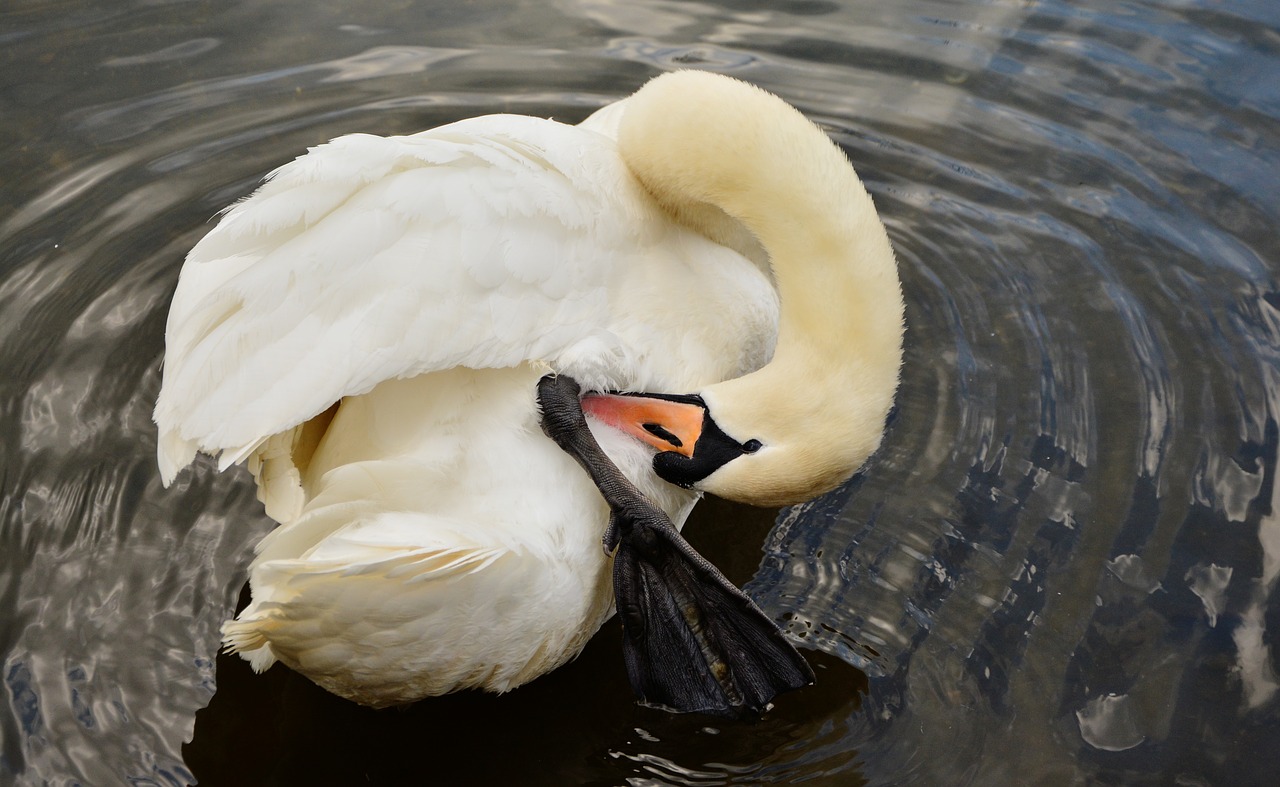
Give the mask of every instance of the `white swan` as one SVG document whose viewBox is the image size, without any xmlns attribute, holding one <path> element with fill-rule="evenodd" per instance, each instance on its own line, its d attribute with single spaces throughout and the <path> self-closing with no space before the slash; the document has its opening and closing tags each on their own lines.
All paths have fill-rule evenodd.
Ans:
<svg viewBox="0 0 1280 787">
<path fill-rule="evenodd" d="M 335 693 L 377 707 L 470 687 L 505 692 L 572 659 L 613 610 L 608 558 L 599 546 L 609 511 L 589 477 L 540 430 L 534 385 L 547 370 L 572 376 L 587 390 L 699 394 L 665 399 L 591 394 L 583 399 L 596 438 L 623 472 L 679 526 L 701 491 L 765 506 L 799 502 L 850 477 L 877 446 L 896 387 L 901 356 L 903 304 L 893 253 L 871 201 L 844 155 L 821 131 L 778 98 L 738 81 L 705 72 L 665 74 L 576 127 L 529 117 L 488 115 L 405 137 L 343 136 L 278 169 L 254 195 L 234 206 L 188 256 L 171 306 L 162 389 L 156 407 L 159 464 L 166 484 L 201 451 L 220 457 L 221 468 L 247 459 L 268 513 L 282 525 L 263 540 L 251 569 L 252 604 L 224 628 L 225 642 L 260 670 L 279 660 Z"/>
</svg>

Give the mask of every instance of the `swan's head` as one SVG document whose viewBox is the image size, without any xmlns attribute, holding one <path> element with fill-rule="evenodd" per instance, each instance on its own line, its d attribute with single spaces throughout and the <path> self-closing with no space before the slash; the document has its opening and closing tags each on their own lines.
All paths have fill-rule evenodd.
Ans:
<svg viewBox="0 0 1280 787">
<path fill-rule="evenodd" d="M 877 401 L 872 407 L 858 407 L 858 395 L 866 392 L 881 400 L 883 393 L 850 389 L 843 407 L 825 407 L 813 391 L 795 390 L 785 394 L 791 401 L 739 400 L 721 384 L 696 395 L 590 394 L 581 401 L 585 412 L 651 446 L 656 451 L 652 465 L 657 475 L 668 482 L 747 504 L 773 507 L 799 503 L 833 489 L 857 471 L 879 444 L 887 408 Z"/>
</svg>

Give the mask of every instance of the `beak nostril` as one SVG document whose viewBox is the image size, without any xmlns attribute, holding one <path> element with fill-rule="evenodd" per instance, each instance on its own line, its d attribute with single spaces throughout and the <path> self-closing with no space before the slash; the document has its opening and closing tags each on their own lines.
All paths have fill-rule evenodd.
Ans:
<svg viewBox="0 0 1280 787">
<path fill-rule="evenodd" d="M 646 422 L 641 425 L 647 432 L 669 443 L 678 448 L 683 446 L 683 442 L 674 434 L 658 423 Z"/>
</svg>

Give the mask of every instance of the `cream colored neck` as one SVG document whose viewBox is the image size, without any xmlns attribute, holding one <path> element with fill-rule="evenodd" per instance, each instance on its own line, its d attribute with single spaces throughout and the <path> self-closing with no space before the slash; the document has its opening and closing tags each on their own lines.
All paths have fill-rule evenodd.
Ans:
<svg viewBox="0 0 1280 787">
<path fill-rule="evenodd" d="M 790 479 L 781 467 L 768 469 L 780 485 L 803 484 L 802 472 L 822 476 L 819 486 L 839 483 L 876 448 L 895 392 L 901 357 L 903 303 L 893 253 L 870 198 L 841 150 L 807 119 L 780 99 L 746 84 L 699 72 L 680 72 L 655 79 L 629 100 L 619 130 L 619 149 L 635 175 L 663 205 L 686 220 L 705 213 L 705 204 L 714 205 L 747 227 L 768 253 L 782 304 L 780 335 L 773 360 L 756 373 L 712 386 L 703 392 L 718 424 L 737 440 L 755 438 L 790 452 L 779 465 L 801 463 Z"/>
</svg>

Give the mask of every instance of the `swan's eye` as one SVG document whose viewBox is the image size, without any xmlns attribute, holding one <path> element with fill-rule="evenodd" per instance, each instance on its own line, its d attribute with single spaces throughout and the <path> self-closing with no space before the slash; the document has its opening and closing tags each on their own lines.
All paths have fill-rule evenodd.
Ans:
<svg viewBox="0 0 1280 787">
<path fill-rule="evenodd" d="M 665 428 L 659 423 L 648 422 L 641 425 L 646 431 L 678 448 L 683 446 L 683 442 L 674 434 Z"/>
<path fill-rule="evenodd" d="M 748 454 L 755 453 L 762 447 L 762 443 L 756 439 L 752 439 L 742 444 L 742 451 Z"/>
</svg>

